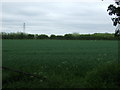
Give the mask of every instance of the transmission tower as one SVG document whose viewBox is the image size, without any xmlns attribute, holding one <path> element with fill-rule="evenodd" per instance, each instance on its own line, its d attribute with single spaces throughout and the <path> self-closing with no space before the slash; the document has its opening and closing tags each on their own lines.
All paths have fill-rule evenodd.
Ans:
<svg viewBox="0 0 120 90">
<path fill-rule="evenodd" d="M 26 25 L 27 24 L 23 23 L 23 33 L 25 33 Z"/>
</svg>

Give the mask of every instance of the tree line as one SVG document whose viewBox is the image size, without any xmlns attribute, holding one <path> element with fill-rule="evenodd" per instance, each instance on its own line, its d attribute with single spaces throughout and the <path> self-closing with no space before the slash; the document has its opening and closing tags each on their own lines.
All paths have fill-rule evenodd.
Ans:
<svg viewBox="0 0 120 90">
<path fill-rule="evenodd" d="M 2 39 L 48 39 L 55 40 L 53 39 L 58 40 L 117 40 L 118 38 L 119 37 L 115 37 L 114 34 L 110 33 L 101 33 L 87 34 L 82 34 L 76 33 L 61 35 L 56 35 L 52 34 L 49 36 L 45 34 L 29 34 L 20 32 L 16 33 L 7 33 L 3 32 L 1 33 L 2 35 Z"/>
</svg>

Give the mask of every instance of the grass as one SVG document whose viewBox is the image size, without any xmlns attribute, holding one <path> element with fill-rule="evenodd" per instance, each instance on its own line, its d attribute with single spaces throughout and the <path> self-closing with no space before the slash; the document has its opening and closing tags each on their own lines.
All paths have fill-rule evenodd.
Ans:
<svg viewBox="0 0 120 90">
<path fill-rule="evenodd" d="M 17 73 L 8 71 L 7 70 L 3 70 L 3 88 L 23 88 L 21 87 L 28 88 L 77 88 L 87 87 L 86 85 L 90 83 L 88 83 L 84 82 L 87 81 L 86 77 L 88 76 L 89 78 L 88 72 L 91 72 L 99 66 L 104 64 L 108 64 L 112 62 L 116 62 L 118 57 L 118 52 L 117 41 L 106 41 L 98 40 L 100 41 L 92 40 L 42 40 L 3 40 L 2 45 L 3 43 L 3 57 L 2 55 L 3 61 L 2 60 L 3 66 L 4 66 L 12 68 L 18 70 L 38 75 L 38 76 L 41 75 L 47 78 L 46 80 L 35 78 Z M 94 85 L 92 86 L 90 85 L 90 87 L 95 87 Z M 99 85 L 97 86 L 97 84 L 96 87 L 101 87 Z M 118 87 L 114 85 L 113 85 L 113 87 Z"/>
</svg>

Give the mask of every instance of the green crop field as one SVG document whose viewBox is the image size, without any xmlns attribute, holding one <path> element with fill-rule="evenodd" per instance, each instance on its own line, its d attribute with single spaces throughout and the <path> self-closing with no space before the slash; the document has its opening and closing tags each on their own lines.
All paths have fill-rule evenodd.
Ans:
<svg viewBox="0 0 120 90">
<path fill-rule="evenodd" d="M 100 77 L 97 77 L 96 74 L 90 76 L 91 74 L 89 73 L 93 73 L 98 71 L 100 70 L 94 71 L 97 69 L 101 67 L 108 67 L 111 65 L 105 66 L 108 64 L 110 64 L 114 62 L 117 62 L 118 56 L 118 46 L 117 41 L 97 40 L 99 41 L 93 40 L 3 40 L 2 45 L 3 45 L 2 56 L 2 62 L 4 67 L 8 67 L 14 70 L 16 70 L 29 73 L 40 77 L 42 78 L 39 78 L 19 73 L 13 71 L 5 70 L 3 68 L 3 88 L 23 88 L 21 87 L 30 88 L 73 88 L 100 87 L 117 87 L 117 85 L 111 81 L 109 80 L 108 79 L 109 86 L 106 81 L 101 82 L 97 83 L 99 82 L 95 79 Z M 87 82 L 91 80 L 86 79 L 92 76 L 91 81 L 92 83 L 93 81 L 93 86 L 89 85 Z M 103 81 L 105 76 L 100 75 L 101 73 L 105 73 L 103 69 L 99 69 L 101 70 L 99 75 L 103 77 Z M 107 75 L 109 75 L 109 69 L 108 71 Z M 110 70 L 114 72 L 115 74 L 114 70 Z M 107 69 L 105 69 L 106 71 L 107 73 Z"/>
</svg>

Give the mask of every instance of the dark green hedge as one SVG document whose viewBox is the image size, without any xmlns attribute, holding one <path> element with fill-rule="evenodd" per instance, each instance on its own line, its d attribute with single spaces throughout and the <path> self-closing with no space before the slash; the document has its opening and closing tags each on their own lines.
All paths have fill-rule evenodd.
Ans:
<svg viewBox="0 0 120 90">
<path fill-rule="evenodd" d="M 2 35 L 2 39 L 49 39 L 64 40 L 117 40 L 118 38 L 119 37 L 115 37 L 114 34 L 106 33 L 101 33 L 87 34 L 73 34 L 75 33 L 71 34 L 59 35 L 53 35 L 53 34 L 49 36 L 44 34 L 29 34 L 20 32 L 18 33 L 7 33 L 3 32 L 1 33 Z"/>
</svg>

